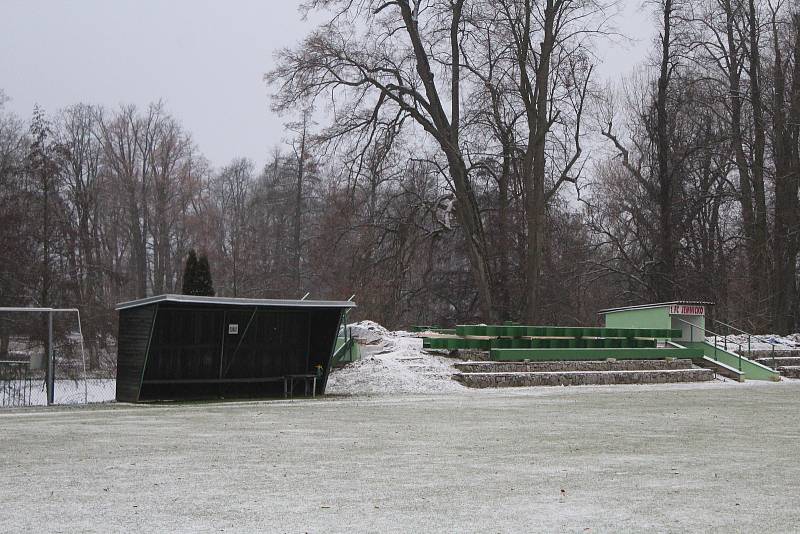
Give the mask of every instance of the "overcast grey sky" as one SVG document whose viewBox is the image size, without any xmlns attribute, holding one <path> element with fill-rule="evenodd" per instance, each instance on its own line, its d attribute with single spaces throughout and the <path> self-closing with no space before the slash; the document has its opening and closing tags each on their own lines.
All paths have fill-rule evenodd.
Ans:
<svg viewBox="0 0 800 534">
<path fill-rule="evenodd" d="M 141 106 L 162 98 L 168 110 L 191 132 L 201 152 L 217 167 L 238 156 L 246 156 L 263 163 L 270 148 L 284 140 L 283 119 L 269 112 L 268 91 L 262 79 L 273 63 L 274 50 L 298 43 L 314 23 L 302 20 L 298 10 L 299 0 L 0 0 L 0 86 L 11 99 L 6 108 L 28 118 L 36 102 L 51 112 L 80 101 L 112 107 L 128 102 Z M 651 17 L 639 9 L 640 2 L 628 0 L 617 25 L 620 31 L 640 41 L 626 47 L 607 45 L 601 51 L 604 61 L 599 70 L 602 77 L 613 79 L 622 76 L 643 59 L 652 33 Z"/>
</svg>

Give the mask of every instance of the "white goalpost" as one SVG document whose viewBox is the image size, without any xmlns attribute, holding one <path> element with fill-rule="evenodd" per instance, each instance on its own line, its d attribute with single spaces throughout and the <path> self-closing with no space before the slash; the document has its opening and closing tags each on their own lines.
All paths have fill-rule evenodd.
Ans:
<svg viewBox="0 0 800 534">
<path fill-rule="evenodd" d="M 54 337 L 54 321 L 58 314 L 75 314 L 77 321 L 77 340 L 80 351 L 78 375 L 83 387 L 83 403 L 88 402 L 87 368 L 80 313 L 78 309 L 69 308 L 0 307 L 0 406 L 13 406 L 41 404 L 32 394 L 34 384 L 43 378 L 46 396 L 46 405 L 56 404 L 56 345 Z M 39 331 L 33 324 L 37 315 L 46 317 L 46 332 Z M 22 319 L 8 320 L 15 316 Z"/>
</svg>

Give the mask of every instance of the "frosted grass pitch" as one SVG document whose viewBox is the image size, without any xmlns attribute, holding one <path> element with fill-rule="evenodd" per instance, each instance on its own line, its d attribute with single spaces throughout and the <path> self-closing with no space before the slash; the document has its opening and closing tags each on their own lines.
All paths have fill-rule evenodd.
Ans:
<svg viewBox="0 0 800 534">
<path fill-rule="evenodd" d="M 759 532 L 795 532 L 800 521 L 800 465 L 797 461 L 800 382 L 763 383 L 750 385 L 714 384 L 644 388 L 637 386 L 525 388 L 480 394 L 374 396 L 165 405 L 109 405 L 0 412 L 0 531 L 7 532 L 280 532 Z"/>
</svg>

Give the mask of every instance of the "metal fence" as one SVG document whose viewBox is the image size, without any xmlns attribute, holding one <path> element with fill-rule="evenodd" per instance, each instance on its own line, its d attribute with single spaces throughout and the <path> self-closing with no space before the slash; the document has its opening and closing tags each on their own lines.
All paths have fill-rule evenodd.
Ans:
<svg viewBox="0 0 800 534">
<path fill-rule="evenodd" d="M 33 377 L 29 371 L 29 364 L 25 362 L 9 360 L 0 360 L 0 407 L 27 406 L 33 404 L 34 391 L 35 385 L 38 381 Z"/>
<path fill-rule="evenodd" d="M 0 408 L 9 407 L 63 404 L 81 404 L 93 402 L 106 402 L 114 399 L 116 358 L 111 357 L 113 344 L 101 349 L 93 345 L 91 354 L 87 355 L 78 309 L 24 308 L 0 308 Z"/>
</svg>

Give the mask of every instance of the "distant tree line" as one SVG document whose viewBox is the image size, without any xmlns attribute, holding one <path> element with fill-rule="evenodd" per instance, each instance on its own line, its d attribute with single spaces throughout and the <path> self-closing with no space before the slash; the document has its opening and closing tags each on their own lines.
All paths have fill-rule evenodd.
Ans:
<svg viewBox="0 0 800 534">
<path fill-rule="evenodd" d="M 266 75 L 276 110 L 290 116 L 287 145 L 268 154 L 262 169 L 245 157 L 215 169 L 201 155 L 188 132 L 158 102 L 142 110 L 129 105 L 111 110 L 81 103 L 51 114 L 37 108 L 27 120 L 0 109 L 0 305 L 67 305 L 81 308 L 89 338 L 99 345 L 115 333 L 115 302 L 183 289 L 183 270 L 190 248 L 207 254 L 219 296 L 344 299 L 355 293 L 358 314 L 392 326 L 510 320 L 540 323 L 592 324 L 600 307 L 686 298 L 715 300 L 717 317 L 749 330 L 798 330 L 798 185 L 800 177 L 800 18 L 793 5 L 723 0 L 648 2 L 659 30 L 648 62 L 618 84 L 601 87 L 595 70 L 597 44 L 613 31 L 614 5 L 592 0 L 396 0 L 312 0 L 308 5 L 331 16 L 296 47 L 278 52 L 278 65 Z"/>
</svg>

